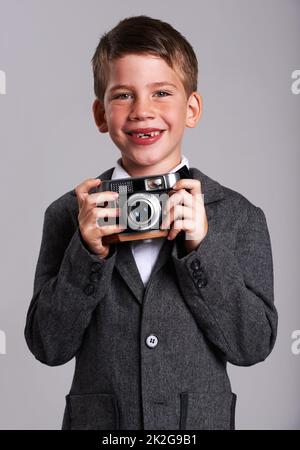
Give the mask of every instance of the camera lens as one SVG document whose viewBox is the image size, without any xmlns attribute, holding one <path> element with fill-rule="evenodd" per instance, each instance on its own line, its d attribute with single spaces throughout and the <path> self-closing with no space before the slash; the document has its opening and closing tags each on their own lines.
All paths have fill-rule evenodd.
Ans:
<svg viewBox="0 0 300 450">
<path fill-rule="evenodd" d="M 159 202 L 153 194 L 140 194 L 136 193 L 138 194 L 134 194 L 129 198 L 127 207 L 128 219 L 128 224 L 130 228 L 134 229 L 143 230 L 147 230 L 152 228 L 158 223 L 160 214 L 161 207 Z"/>
<path fill-rule="evenodd" d="M 133 205 L 129 206 L 128 210 L 128 214 L 133 221 L 137 224 L 142 225 L 148 223 L 153 215 L 153 209 L 149 204 L 148 202 L 144 201 L 136 201 Z"/>
</svg>

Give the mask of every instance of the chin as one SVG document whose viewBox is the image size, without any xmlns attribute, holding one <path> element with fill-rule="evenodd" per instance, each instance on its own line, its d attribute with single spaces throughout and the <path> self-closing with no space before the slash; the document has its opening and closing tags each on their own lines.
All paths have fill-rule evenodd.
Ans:
<svg viewBox="0 0 300 450">
<path fill-rule="evenodd" d="M 155 166 L 161 163 L 162 159 L 163 158 L 154 158 L 148 157 L 150 158 L 142 158 L 134 159 L 134 162 L 139 165 L 146 167 L 146 166 L 148 167 Z"/>
<path fill-rule="evenodd" d="M 150 149 L 144 150 L 146 149 L 141 149 L 139 150 L 135 150 L 130 156 L 125 154 L 124 155 L 125 157 L 135 163 L 145 165 L 153 165 L 159 163 L 164 157 L 165 156 Z"/>
</svg>

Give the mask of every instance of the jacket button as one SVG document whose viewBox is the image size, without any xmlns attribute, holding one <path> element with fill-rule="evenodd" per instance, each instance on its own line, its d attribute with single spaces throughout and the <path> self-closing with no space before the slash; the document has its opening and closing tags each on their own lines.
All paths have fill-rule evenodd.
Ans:
<svg viewBox="0 0 300 450">
<path fill-rule="evenodd" d="M 93 262 L 91 266 L 92 273 L 93 272 L 100 272 L 101 270 L 101 265 L 98 263 L 97 262 Z"/>
<path fill-rule="evenodd" d="M 207 283 L 207 280 L 205 276 L 204 275 L 200 277 L 199 277 L 196 282 L 197 287 L 200 288 L 205 287 Z"/>
<path fill-rule="evenodd" d="M 95 286 L 91 284 L 87 284 L 84 288 L 84 293 L 87 295 L 91 295 L 93 294 L 95 290 Z"/>
<path fill-rule="evenodd" d="M 200 263 L 199 259 L 195 258 L 197 259 L 194 259 L 191 263 L 191 265 L 190 265 L 193 270 L 199 270 L 200 268 Z"/>
<path fill-rule="evenodd" d="M 203 271 L 199 269 L 198 270 L 194 270 L 192 274 L 195 279 L 202 276 L 203 275 Z"/>
<path fill-rule="evenodd" d="M 146 342 L 146 343 L 149 348 L 153 348 L 157 346 L 158 340 L 158 339 L 155 335 L 151 335 L 147 337 Z"/>
<path fill-rule="evenodd" d="M 100 279 L 101 275 L 99 272 L 91 272 L 89 275 L 89 280 L 92 282 L 96 282 Z"/>
</svg>

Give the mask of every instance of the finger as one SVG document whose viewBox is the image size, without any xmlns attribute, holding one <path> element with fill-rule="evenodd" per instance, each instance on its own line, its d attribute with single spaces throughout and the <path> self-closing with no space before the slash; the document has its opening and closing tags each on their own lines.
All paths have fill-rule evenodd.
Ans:
<svg viewBox="0 0 300 450">
<path fill-rule="evenodd" d="M 184 205 L 175 205 L 170 211 L 163 219 L 161 226 L 161 228 L 169 228 L 171 224 L 174 220 L 181 219 L 192 219 L 193 217 L 193 209 Z"/>
<path fill-rule="evenodd" d="M 173 189 L 176 191 L 183 188 L 184 189 L 189 189 L 192 195 L 196 195 L 197 194 L 202 193 L 202 189 L 200 180 L 192 179 L 180 179 L 172 186 L 172 190 Z"/>
<path fill-rule="evenodd" d="M 77 186 L 76 186 L 75 190 L 76 194 L 78 193 L 80 194 L 85 193 L 89 193 L 90 189 L 94 187 L 101 184 L 101 179 L 97 178 L 90 178 L 85 180 Z"/>
<path fill-rule="evenodd" d="M 175 239 L 177 235 L 178 235 L 181 230 L 177 229 L 179 230 L 175 230 L 174 228 L 172 228 L 169 233 L 167 237 L 168 240 L 172 240 Z"/>
<path fill-rule="evenodd" d="M 200 193 L 193 195 L 189 193 L 184 189 L 180 189 L 180 190 L 176 192 L 173 196 L 168 199 L 166 203 L 166 212 L 165 217 L 168 213 L 168 209 L 174 205 L 180 203 L 182 203 L 190 208 L 193 212 L 196 221 L 196 218 L 201 216 L 202 212 L 204 209 L 204 194 Z"/>
<path fill-rule="evenodd" d="M 119 193 L 112 191 L 104 191 L 102 192 L 90 194 L 89 195 L 88 201 L 90 206 L 95 207 L 95 206 L 102 207 L 106 207 L 105 203 L 111 202 L 115 202 L 118 197 L 119 197 Z"/>
<path fill-rule="evenodd" d="M 168 238 L 170 240 L 174 239 L 178 234 L 181 231 L 190 232 L 188 233 L 193 233 L 195 229 L 195 223 L 193 220 L 189 219 L 179 219 L 174 221 L 173 225 L 169 233 Z"/>
<path fill-rule="evenodd" d="M 193 206 L 194 200 L 193 196 L 184 189 L 182 189 L 179 191 L 174 193 L 171 197 L 167 198 L 162 208 L 163 210 L 163 219 L 167 218 L 167 219 L 169 223 L 171 222 L 170 215 L 170 211 L 178 204 L 182 204 L 190 208 L 194 207 Z"/>
<path fill-rule="evenodd" d="M 82 217 L 84 216 L 92 210 L 95 209 L 105 209 L 106 206 L 109 205 L 109 207 L 115 205 L 115 202 L 119 194 L 111 191 L 107 191 L 97 194 L 90 194 L 82 193 L 84 194 L 79 194 L 82 199 L 81 207 L 82 211 Z M 107 203 L 107 205 L 104 204 Z"/>
<path fill-rule="evenodd" d="M 118 233 L 125 230 L 126 228 L 126 226 L 116 225 L 107 225 L 104 227 L 99 228 L 99 235 L 100 237 L 113 234 L 116 233 Z"/>
<path fill-rule="evenodd" d="M 119 216 L 120 214 L 120 209 L 118 208 L 101 208 L 96 211 L 95 216 L 96 214 L 96 226 L 100 228 L 109 225 L 117 225 L 117 222 L 115 218 Z M 119 225 L 123 225 L 123 222 L 122 224 Z"/>
<path fill-rule="evenodd" d="M 167 240 L 173 240 L 178 234 L 182 229 L 183 221 L 181 220 L 175 220 L 171 228 L 167 238 L 169 239 Z"/>
<path fill-rule="evenodd" d="M 163 210 L 162 219 L 160 227 L 162 229 L 168 229 L 173 220 L 174 215 L 173 208 L 175 207 L 170 207 L 170 205 L 171 204 L 167 203 Z"/>
<path fill-rule="evenodd" d="M 113 216 L 119 209 L 114 206 L 115 205 L 114 201 L 118 194 L 113 192 L 107 191 L 100 194 L 80 194 L 81 197 L 84 197 L 81 208 L 79 212 L 78 219 L 81 225 L 82 226 L 86 226 L 90 222 L 94 223 L 98 217 L 106 217 Z M 111 198 L 107 202 L 109 206 L 113 206 L 113 208 L 101 207 L 97 208 L 97 199 L 99 196 L 103 200 Z"/>
<path fill-rule="evenodd" d="M 101 180 L 99 178 L 93 179 L 95 178 L 90 178 L 85 180 L 77 186 L 76 185 L 75 191 L 79 204 L 80 208 L 81 207 L 82 199 L 82 194 L 88 194 L 91 189 L 91 188 L 96 187 L 101 184 Z"/>
<path fill-rule="evenodd" d="M 165 206 L 168 208 L 172 207 L 176 204 L 183 204 L 187 206 L 192 207 L 193 205 L 194 199 L 191 193 L 190 193 L 184 189 L 180 189 L 172 194 L 169 198 L 166 198 Z"/>
<path fill-rule="evenodd" d="M 88 194 L 86 193 L 80 193 L 82 194 L 78 194 L 77 197 L 79 208 L 79 212 L 84 211 L 84 213 L 87 207 L 86 203 L 86 199 L 88 196 Z"/>
<path fill-rule="evenodd" d="M 92 211 L 95 211 L 94 214 L 96 218 L 115 217 L 119 215 L 121 210 L 120 208 L 109 208 L 105 207 L 107 208 L 94 208 L 96 209 Z"/>
</svg>

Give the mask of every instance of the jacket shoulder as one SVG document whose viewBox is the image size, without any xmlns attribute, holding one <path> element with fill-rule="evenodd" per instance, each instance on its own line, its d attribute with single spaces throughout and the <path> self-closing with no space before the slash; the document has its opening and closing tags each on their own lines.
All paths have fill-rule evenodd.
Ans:
<svg viewBox="0 0 300 450">
<path fill-rule="evenodd" d="M 244 209 L 252 208 L 256 208 L 257 206 L 247 198 L 247 197 L 236 190 L 222 184 L 213 178 L 202 172 L 196 168 L 191 168 L 192 177 L 201 181 L 202 190 L 206 198 L 206 202 L 209 203 L 221 200 L 227 204 L 226 206 L 235 206 L 239 205 L 240 208 Z"/>
<path fill-rule="evenodd" d="M 77 224 L 77 218 L 79 210 L 77 198 L 75 188 L 69 190 L 53 201 L 47 206 L 45 214 L 49 215 L 61 221 L 67 218 L 72 218 L 73 223 Z M 115 167 L 112 167 L 103 172 L 95 178 L 104 179 L 110 179 L 113 171 Z M 90 193 L 94 192 L 90 189 Z"/>
<path fill-rule="evenodd" d="M 53 201 L 48 205 L 46 209 L 46 213 L 50 214 L 51 216 L 62 217 L 66 215 L 73 216 L 78 214 L 78 204 L 75 189 L 72 189 L 59 197 Z"/>
<path fill-rule="evenodd" d="M 222 188 L 224 192 L 225 198 L 228 202 L 232 202 L 238 204 L 240 208 L 246 208 L 244 209 L 253 208 L 257 208 L 257 205 L 256 205 L 247 197 L 238 191 L 228 187 L 228 186 L 221 185 Z"/>
<path fill-rule="evenodd" d="M 239 224 L 243 227 L 247 225 L 248 228 L 259 229 L 267 225 L 266 217 L 264 212 L 261 207 L 258 206 L 251 201 L 246 196 L 235 190 L 226 186 L 221 186 L 224 192 L 225 200 L 225 208 L 235 214 L 238 219 Z"/>
<path fill-rule="evenodd" d="M 196 168 L 190 168 L 192 177 L 201 181 L 202 191 L 204 194 L 204 201 L 205 205 L 211 204 L 219 206 L 222 217 L 231 217 L 242 226 L 246 224 L 248 220 L 260 226 L 265 224 L 266 219 L 263 210 L 252 202 L 251 200 L 241 193 L 230 187 L 222 184 L 211 177 L 205 174 Z"/>
</svg>

